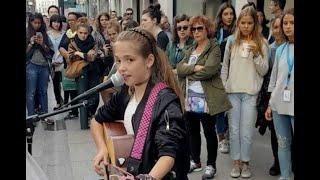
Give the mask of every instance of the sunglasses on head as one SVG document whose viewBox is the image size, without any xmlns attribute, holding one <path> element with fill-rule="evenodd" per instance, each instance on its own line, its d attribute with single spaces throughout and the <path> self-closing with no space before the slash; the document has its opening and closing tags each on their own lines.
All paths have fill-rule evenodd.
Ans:
<svg viewBox="0 0 320 180">
<path fill-rule="evenodd" d="M 186 31 L 189 27 L 187 26 L 177 26 L 177 31 L 181 31 L 182 29 Z"/>
<path fill-rule="evenodd" d="M 192 27 L 191 30 L 193 32 L 195 32 L 197 29 L 198 32 L 202 32 L 204 30 L 204 26 L 200 26 L 196 27 Z"/>
</svg>

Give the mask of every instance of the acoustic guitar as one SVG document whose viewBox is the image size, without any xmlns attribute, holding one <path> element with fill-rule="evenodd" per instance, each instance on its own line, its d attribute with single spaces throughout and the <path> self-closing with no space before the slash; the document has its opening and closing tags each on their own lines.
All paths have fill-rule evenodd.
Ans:
<svg viewBox="0 0 320 180">
<path fill-rule="evenodd" d="M 105 139 L 106 141 L 107 148 L 109 159 L 109 163 L 113 166 L 118 167 L 125 171 L 127 166 L 127 162 L 126 161 L 130 154 L 134 141 L 134 136 L 132 135 L 128 135 L 122 122 L 116 121 L 118 122 L 115 122 L 103 123 Z"/>
</svg>

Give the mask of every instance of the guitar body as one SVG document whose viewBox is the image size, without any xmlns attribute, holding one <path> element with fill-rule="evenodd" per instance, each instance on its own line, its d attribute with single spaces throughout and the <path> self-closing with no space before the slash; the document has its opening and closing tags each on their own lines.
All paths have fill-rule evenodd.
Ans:
<svg viewBox="0 0 320 180">
<path fill-rule="evenodd" d="M 133 146 L 134 140 L 134 136 L 132 135 L 127 135 L 125 128 L 122 122 L 112 122 L 110 123 L 103 123 L 104 129 L 104 131 L 108 153 L 110 159 L 110 163 L 118 167 L 126 169 L 126 164 L 127 166 L 126 160 L 130 155 L 131 150 Z"/>
<path fill-rule="evenodd" d="M 124 126 L 122 122 L 115 121 L 117 122 L 113 122 L 103 123 L 104 129 L 104 133 L 106 138 L 108 139 L 110 137 L 114 136 L 118 136 L 127 135 L 127 133 Z"/>
<path fill-rule="evenodd" d="M 127 165 L 127 163 L 126 161 L 129 156 L 133 145 L 134 139 L 133 135 L 125 135 L 121 136 L 116 136 L 110 137 L 110 138 L 107 142 L 107 146 L 109 155 L 111 162 L 111 164 L 115 165 L 119 167 L 124 168 L 126 169 Z"/>
</svg>

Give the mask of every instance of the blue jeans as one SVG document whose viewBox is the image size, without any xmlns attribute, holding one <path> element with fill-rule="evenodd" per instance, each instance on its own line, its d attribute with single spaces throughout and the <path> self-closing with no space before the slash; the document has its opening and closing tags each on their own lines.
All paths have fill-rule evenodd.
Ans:
<svg viewBox="0 0 320 180">
<path fill-rule="evenodd" d="M 232 93 L 227 95 L 231 103 L 233 108 L 229 110 L 229 122 L 230 144 L 230 155 L 233 160 L 240 160 L 246 162 L 250 161 L 251 152 L 252 148 L 252 144 L 253 132 L 255 123 L 257 116 L 257 110 L 256 105 L 257 95 L 251 95 L 244 93 Z"/>
<path fill-rule="evenodd" d="M 28 113 L 28 116 L 35 114 L 35 99 L 36 89 L 39 96 L 39 103 L 41 108 L 40 109 L 40 113 L 47 113 L 48 111 L 48 100 L 47 93 L 49 77 L 49 70 L 47 66 L 42 66 L 34 64 L 30 62 L 30 63 L 27 64 L 26 69 L 26 101 Z"/>
<path fill-rule="evenodd" d="M 281 178 L 285 179 L 289 179 L 292 173 L 291 155 L 291 151 L 292 135 L 294 131 L 294 118 L 293 116 L 285 115 L 278 114 L 276 111 L 272 111 L 274 125 L 277 137 L 278 145 L 278 156 L 280 165 L 281 177 Z"/>
</svg>

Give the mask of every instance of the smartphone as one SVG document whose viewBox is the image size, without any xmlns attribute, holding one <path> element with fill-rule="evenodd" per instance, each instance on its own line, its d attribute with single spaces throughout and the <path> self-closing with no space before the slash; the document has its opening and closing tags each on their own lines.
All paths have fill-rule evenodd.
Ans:
<svg viewBox="0 0 320 180">
<path fill-rule="evenodd" d="M 42 33 L 40 32 L 36 32 L 36 36 L 38 37 L 42 37 Z"/>
<path fill-rule="evenodd" d="M 107 43 L 107 46 L 110 46 L 111 41 L 108 39 L 106 39 L 105 42 L 106 45 Z"/>
</svg>

